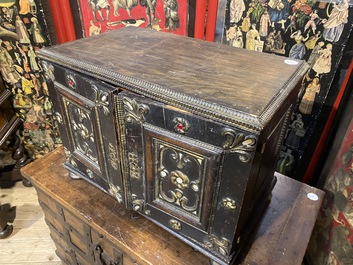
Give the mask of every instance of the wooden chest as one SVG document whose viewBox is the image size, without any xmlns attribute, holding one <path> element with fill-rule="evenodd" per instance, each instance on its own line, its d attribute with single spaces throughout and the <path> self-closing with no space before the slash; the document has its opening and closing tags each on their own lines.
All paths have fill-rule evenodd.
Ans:
<svg viewBox="0 0 353 265">
<path fill-rule="evenodd" d="M 97 36 L 40 50 L 38 54 L 46 71 L 47 82 L 67 156 L 66 166 L 73 177 L 81 177 L 107 192 L 128 208 L 142 214 L 220 264 L 229 264 L 243 244 L 252 225 L 268 201 L 274 182 L 274 168 L 281 144 L 285 135 L 287 119 L 298 94 L 302 77 L 307 69 L 306 63 L 277 56 L 233 48 L 184 37 L 137 28 L 124 28 Z"/>
</svg>

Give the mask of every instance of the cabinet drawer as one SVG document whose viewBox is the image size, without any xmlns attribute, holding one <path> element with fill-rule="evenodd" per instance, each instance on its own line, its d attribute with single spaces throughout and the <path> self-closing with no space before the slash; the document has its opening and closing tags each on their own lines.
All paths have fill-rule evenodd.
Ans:
<svg viewBox="0 0 353 265">
<path fill-rule="evenodd" d="M 64 263 L 65 264 L 69 265 L 76 264 L 76 261 L 73 261 L 72 257 L 69 255 L 71 254 L 70 251 L 61 246 L 59 243 L 56 243 L 56 253 L 57 255 Z"/>
<path fill-rule="evenodd" d="M 72 231 L 76 234 L 83 238 L 90 238 L 90 230 L 89 226 L 88 226 L 79 219 L 65 209 L 63 209 L 63 213 L 65 222 L 68 227 L 68 229 Z"/>
<path fill-rule="evenodd" d="M 216 122 L 177 108 L 142 96 L 127 92 L 118 93 L 121 100 L 121 109 L 123 109 L 125 114 L 125 119 L 128 123 L 134 120 L 138 122 L 144 122 L 177 134 L 186 136 L 192 139 L 222 148 L 226 141 L 225 133 L 226 129 L 225 125 Z"/>
<path fill-rule="evenodd" d="M 61 212 L 61 208 L 59 207 L 57 207 L 57 203 L 52 198 L 45 194 L 40 191 L 38 193 L 38 198 L 39 202 L 43 207 L 43 205 L 52 212 L 50 213 L 56 217 L 58 217 L 55 215 L 57 215 Z"/>
<path fill-rule="evenodd" d="M 69 242 L 66 237 L 62 234 L 58 233 L 58 231 L 54 230 L 49 226 L 50 228 L 50 233 L 51 237 L 55 243 L 60 245 L 66 251 L 72 251 L 72 248 Z"/>
</svg>

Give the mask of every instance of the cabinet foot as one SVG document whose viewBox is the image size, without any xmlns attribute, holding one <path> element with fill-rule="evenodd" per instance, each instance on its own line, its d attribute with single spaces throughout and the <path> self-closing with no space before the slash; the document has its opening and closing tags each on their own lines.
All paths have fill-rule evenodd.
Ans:
<svg viewBox="0 0 353 265">
<path fill-rule="evenodd" d="M 6 225 L 4 229 L 0 231 L 0 239 L 4 239 L 11 235 L 11 234 L 13 230 L 13 226 L 11 225 Z"/>
<path fill-rule="evenodd" d="M 73 173 L 74 172 L 69 172 L 69 174 L 70 178 L 75 179 L 81 179 L 81 177 Z"/>
<path fill-rule="evenodd" d="M 0 205 L 0 239 L 2 239 L 6 238 L 12 233 L 13 229 L 12 225 L 7 224 L 8 220 L 8 211 L 5 206 Z"/>
</svg>

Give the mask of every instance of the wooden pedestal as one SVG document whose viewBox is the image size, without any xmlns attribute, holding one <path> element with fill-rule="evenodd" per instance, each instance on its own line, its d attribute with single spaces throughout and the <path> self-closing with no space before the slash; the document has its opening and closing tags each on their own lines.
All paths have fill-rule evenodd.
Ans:
<svg viewBox="0 0 353 265">
<path fill-rule="evenodd" d="M 184 265 L 189 264 L 198 265 L 209 264 L 210 260 L 166 231 L 145 218 L 127 210 L 123 204 L 119 204 L 114 198 L 84 180 L 73 180 L 68 175 L 68 171 L 62 166 L 65 159 L 63 149 L 60 148 L 35 161 L 21 169 L 22 174 L 31 181 L 38 193 L 39 200 L 45 213 L 45 219 L 50 228 L 52 238 L 56 244 L 58 256 L 68 264 L 121 264 Z M 272 200 L 252 236 L 250 240 L 239 255 L 236 264 L 286 264 L 290 265 L 301 264 L 303 259 L 312 230 L 324 196 L 324 192 L 281 175 L 277 174 L 277 182 L 273 190 Z"/>
</svg>

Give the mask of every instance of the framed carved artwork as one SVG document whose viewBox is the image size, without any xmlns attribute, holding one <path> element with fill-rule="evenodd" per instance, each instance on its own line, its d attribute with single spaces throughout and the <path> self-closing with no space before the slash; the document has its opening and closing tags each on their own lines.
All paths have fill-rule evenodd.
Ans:
<svg viewBox="0 0 353 265">
<path fill-rule="evenodd" d="M 48 92 L 45 75 L 36 55 L 37 50 L 52 44 L 51 38 L 53 31 L 52 27 L 47 27 L 48 8 L 46 1 L 34 1 L 4 0 L 0 2 L 1 13 L 0 11 L 1 30 L 0 35 L 0 46 L 1 76 L 4 82 L 4 86 L 11 94 L 12 105 L 22 124 L 21 137 L 28 155 L 31 159 L 35 159 L 53 150 L 62 144 L 56 127 L 57 122 L 53 114 Z M 44 7 L 41 2 L 45 2 Z"/>
<path fill-rule="evenodd" d="M 352 29 L 352 9 L 350 0 L 311 1 L 303 0 L 219 0 L 215 41 L 234 47 L 263 52 L 272 53 L 293 59 L 306 60 L 310 68 L 303 80 L 301 92 L 294 110 L 278 164 L 277 171 L 290 177 L 310 183 L 312 176 L 308 176 L 307 171 L 317 144 L 321 134 L 321 125 L 326 123 L 327 118 L 321 110 L 326 107 L 326 100 L 329 94 L 338 94 L 337 90 L 332 92 L 332 84 L 339 67 L 349 37 Z"/>
<path fill-rule="evenodd" d="M 71 0 L 72 9 L 77 31 L 77 24 L 81 24 L 82 28 L 83 37 L 87 37 L 123 27 L 131 26 L 138 27 L 150 28 L 157 31 L 169 32 L 180 35 L 188 35 L 188 0 L 113 0 Z M 81 21 L 77 21 L 78 16 Z"/>
</svg>

